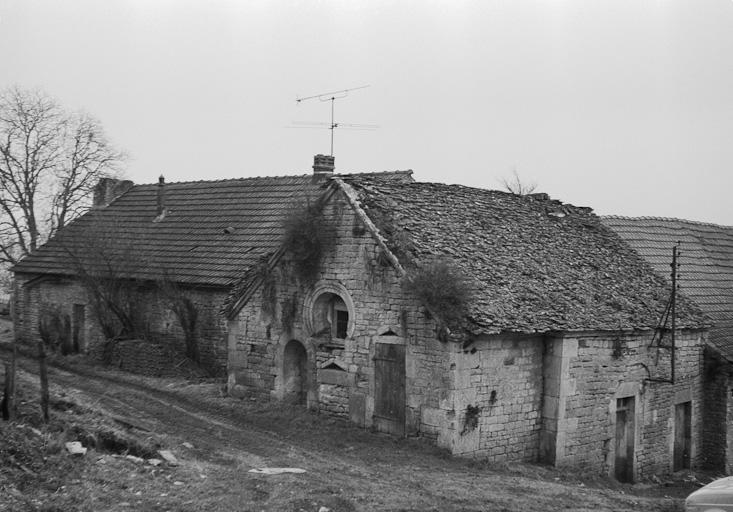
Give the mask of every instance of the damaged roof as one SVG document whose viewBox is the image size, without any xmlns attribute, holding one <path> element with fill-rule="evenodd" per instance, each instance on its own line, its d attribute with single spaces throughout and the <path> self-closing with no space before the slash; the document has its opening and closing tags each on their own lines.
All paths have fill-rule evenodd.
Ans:
<svg viewBox="0 0 733 512">
<path fill-rule="evenodd" d="M 421 261 L 437 257 L 452 261 L 472 281 L 473 297 L 470 313 L 471 329 L 477 332 L 538 332 L 582 330 L 651 329 L 656 327 L 669 299 L 670 289 L 644 260 L 588 208 L 576 207 L 550 199 L 546 194 L 519 195 L 456 185 L 416 182 L 399 184 L 379 182 L 367 176 L 356 175 L 342 179 L 352 188 L 361 206 L 386 239 L 388 246 L 404 265 L 410 259 Z M 678 327 L 702 328 L 707 320 L 692 303 L 683 298 L 678 303 Z"/>
<path fill-rule="evenodd" d="M 637 253 L 588 209 L 556 202 L 543 194 L 524 196 L 454 185 L 413 182 L 410 171 L 332 176 L 337 179 L 317 179 L 310 175 L 164 184 L 165 214 L 158 217 L 158 184 L 134 186 L 104 208 L 96 208 L 64 228 L 58 235 L 14 267 L 14 272 L 73 276 L 78 270 L 77 261 L 103 266 L 106 257 L 126 263 L 120 277 L 155 280 L 164 276 L 181 283 L 232 288 L 235 297 L 252 282 L 253 271 L 262 260 L 278 252 L 283 238 L 285 217 L 306 202 L 344 186 L 376 226 L 394 254 L 409 271 L 411 262 L 436 257 L 449 259 L 471 279 L 474 293 L 470 314 L 471 329 L 478 332 L 536 332 L 586 330 L 649 329 L 656 326 L 669 298 L 669 287 Z M 678 308 L 679 327 L 704 327 L 705 320 L 694 306 L 682 298 Z"/>
<path fill-rule="evenodd" d="M 709 340 L 722 351 L 728 359 L 733 360 L 733 226 L 724 226 L 677 219 L 650 217 L 633 218 L 614 216 L 602 217 L 602 222 L 621 236 L 649 262 L 662 277 L 670 279 L 670 267 L 672 247 L 680 242 L 679 271 L 679 282 L 681 291 L 696 302 L 713 321 Z"/>
</svg>

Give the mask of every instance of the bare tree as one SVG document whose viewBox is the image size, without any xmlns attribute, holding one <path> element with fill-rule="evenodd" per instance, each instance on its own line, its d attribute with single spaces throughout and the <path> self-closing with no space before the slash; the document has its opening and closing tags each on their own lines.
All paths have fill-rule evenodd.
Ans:
<svg viewBox="0 0 733 512">
<path fill-rule="evenodd" d="M 515 167 L 512 171 L 512 177 L 508 179 L 503 177 L 501 181 L 506 191 L 519 196 L 527 195 L 533 193 L 537 187 L 537 183 L 526 183 L 522 181 Z"/>
<path fill-rule="evenodd" d="M 148 263 L 140 259 L 138 245 L 144 245 L 149 233 L 137 228 L 133 236 L 126 232 L 126 225 L 101 210 L 89 212 L 75 225 L 57 238 L 67 254 L 73 270 L 80 283 L 85 289 L 93 315 L 107 340 L 124 339 L 143 339 L 154 342 L 160 338 L 160 333 L 155 331 L 150 311 L 155 303 L 169 309 L 176 317 L 184 335 L 185 355 L 197 364 L 201 361 L 197 338 L 197 330 L 200 319 L 199 310 L 192 296 L 192 289 L 184 286 L 170 273 L 155 267 L 147 267 Z M 158 277 L 144 279 L 141 274 Z"/>
<path fill-rule="evenodd" d="M 79 221 L 82 225 L 74 226 L 73 233 L 64 232 L 58 238 L 81 285 L 85 288 L 93 314 L 107 339 L 122 338 L 149 338 L 149 328 L 144 296 L 145 289 L 152 286 L 136 277 L 137 271 L 141 269 L 141 264 L 135 248 L 135 242 L 139 242 L 145 238 L 145 234 L 137 233 L 135 238 L 118 237 L 122 228 L 116 219 L 105 218 L 107 213 L 101 211 L 92 211 Z"/>
<path fill-rule="evenodd" d="M 109 143 L 100 124 L 87 114 L 69 114 L 52 98 L 39 91 L 30 91 L 12 87 L 0 93 L 0 264 L 15 264 L 21 258 L 36 249 L 44 241 L 90 206 L 92 190 L 99 178 L 117 173 L 125 156 Z"/>
<path fill-rule="evenodd" d="M 200 363 L 200 354 L 196 334 L 199 317 L 199 311 L 187 290 L 178 284 L 177 280 L 167 273 L 163 273 L 163 277 L 156 283 L 156 287 L 162 298 L 167 304 L 176 317 L 183 332 L 185 345 L 185 354 L 192 361 L 196 363 Z"/>
</svg>

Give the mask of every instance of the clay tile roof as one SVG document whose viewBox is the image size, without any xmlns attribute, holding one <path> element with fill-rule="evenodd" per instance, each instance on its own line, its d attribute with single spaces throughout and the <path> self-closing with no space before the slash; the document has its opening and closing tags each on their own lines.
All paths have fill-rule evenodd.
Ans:
<svg viewBox="0 0 733 512">
<path fill-rule="evenodd" d="M 284 219 L 288 213 L 321 195 L 330 183 L 329 179 L 315 179 L 313 175 L 303 175 L 173 183 L 164 184 L 166 215 L 156 222 L 158 184 L 135 185 L 106 207 L 92 210 L 63 229 L 58 235 L 13 267 L 13 271 L 23 273 L 74 275 L 79 268 L 76 262 L 83 258 L 85 267 L 102 264 L 100 256 L 113 258 L 116 267 L 124 277 L 143 279 L 158 279 L 164 274 L 178 282 L 210 286 L 227 287 L 241 280 L 249 268 L 279 248 L 284 232 Z M 375 181 L 401 183 L 411 181 L 412 171 L 365 173 Z"/>
<path fill-rule="evenodd" d="M 312 175 L 174 183 L 165 184 L 165 217 L 158 222 L 152 222 L 156 217 L 158 185 L 136 185 L 106 207 L 92 210 L 63 229 L 60 233 L 14 267 L 15 272 L 71 275 L 76 272 L 71 255 L 83 254 L 91 244 L 95 253 L 101 244 L 106 252 L 112 252 L 130 262 L 127 275 L 141 279 L 157 279 L 165 272 L 179 282 L 216 286 L 229 286 L 252 263 L 263 255 L 274 251 L 281 243 L 283 219 L 287 212 L 308 197 L 315 197 L 323 192 L 324 182 L 315 181 Z"/>
<path fill-rule="evenodd" d="M 680 288 L 684 294 L 693 299 L 713 321 L 713 327 L 710 332 L 710 339 L 729 359 L 733 360 L 733 226 L 724 226 L 677 219 L 646 217 L 634 218 L 611 216 L 602 218 L 603 223 L 614 230 L 635 249 L 666 279 L 670 278 L 671 247 L 680 241 L 679 274 Z"/>
<path fill-rule="evenodd" d="M 481 332 L 498 332 L 503 331 L 536 332 L 583 330 L 648 329 L 656 327 L 666 305 L 670 290 L 662 278 L 613 231 L 605 227 L 591 209 L 577 207 L 552 200 L 545 194 L 519 196 L 502 192 L 434 183 L 381 183 L 365 175 L 343 179 L 354 189 L 363 209 L 377 225 L 393 224 L 400 232 L 397 240 L 409 239 L 410 253 L 418 261 L 435 256 L 450 259 L 473 281 L 474 297 L 470 315 L 474 330 Z M 678 303 L 678 326 L 694 328 L 704 327 L 706 319 L 694 305 L 683 299 Z M 392 240 L 392 252 L 402 252 Z"/>
</svg>

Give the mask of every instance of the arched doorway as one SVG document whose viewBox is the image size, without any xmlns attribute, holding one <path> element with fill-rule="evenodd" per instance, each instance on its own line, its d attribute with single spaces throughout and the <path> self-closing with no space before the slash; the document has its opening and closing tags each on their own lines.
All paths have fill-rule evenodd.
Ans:
<svg viewBox="0 0 733 512">
<path fill-rule="evenodd" d="M 296 404 L 303 405 L 307 405 L 307 353 L 303 344 L 296 340 L 290 340 L 285 347 L 283 358 L 283 378 L 284 390 L 283 397 L 285 401 Z"/>
</svg>

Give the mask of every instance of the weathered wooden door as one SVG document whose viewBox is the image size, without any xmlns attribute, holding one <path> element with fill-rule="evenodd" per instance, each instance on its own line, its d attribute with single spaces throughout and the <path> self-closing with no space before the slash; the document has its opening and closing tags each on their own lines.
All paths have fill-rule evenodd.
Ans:
<svg viewBox="0 0 733 512">
<path fill-rule="evenodd" d="M 691 436 L 691 402 L 685 402 L 676 405 L 675 410 L 675 429 L 674 452 L 673 471 L 677 471 L 690 468 Z"/>
<path fill-rule="evenodd" d="M 374 360 L 375 364 L 375 384 L 374 425 L 377 430 L 399 435 L 404 435 L 405 429 L 405 349 L 404 345 L 381 343 L 376 343 Z"/>
<path fill-rule="evenodd" d="M 635 401 L 634 397 L 622 398 L 617 400 L 616 417 L 615 462 L 615 475 L 616 479 L 622 482 L 633 482 L 634 442 L 634 431 Z"/>
</svg>

